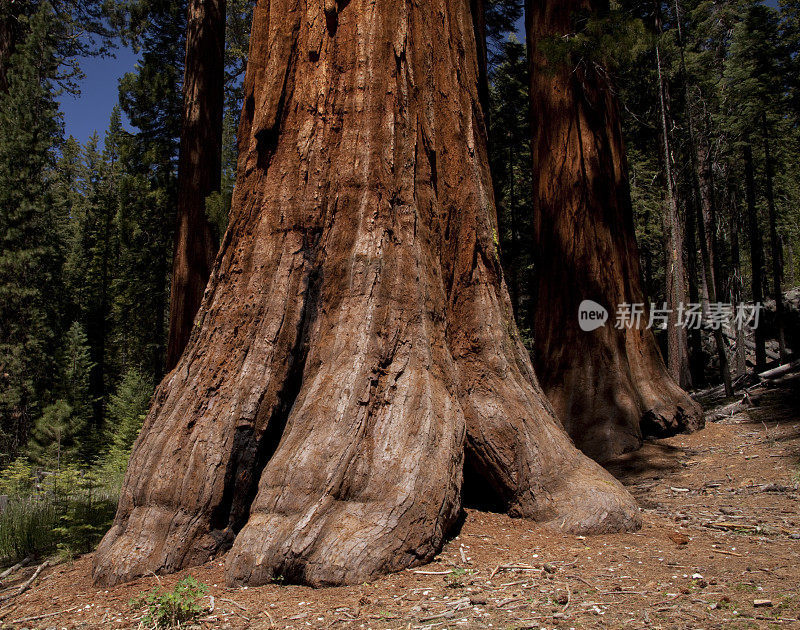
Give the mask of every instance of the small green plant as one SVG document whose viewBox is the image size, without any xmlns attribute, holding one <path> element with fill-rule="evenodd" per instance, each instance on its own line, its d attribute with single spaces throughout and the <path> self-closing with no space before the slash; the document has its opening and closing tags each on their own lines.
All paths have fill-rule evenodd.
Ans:
<svg viewBox="0 0 800 630">
<path fill-rule="evenodd" d="M 460 588 L 464 587 L 464 578 L 470 573 L 466 569 L 459 567 L 455 567 L 450 573 L 445 576 L 445 580 L 448 588 Z"/>
<path fill-rule="evenodd" d="M 199 602 L 209 589 L 205 584 L 198 582 L 193 576 L 189 575 L 178 581 L 172 592 L 159 590 L 156 586 L 151 591 L 131 600 L 130 605 L 137 609 L 145 608 L 146 612 L 142 620 L 143 626 L 156 629 L 177 628 L 184 624 L 194 621 L 200 616 L 204 609 Z"/>
</svg>

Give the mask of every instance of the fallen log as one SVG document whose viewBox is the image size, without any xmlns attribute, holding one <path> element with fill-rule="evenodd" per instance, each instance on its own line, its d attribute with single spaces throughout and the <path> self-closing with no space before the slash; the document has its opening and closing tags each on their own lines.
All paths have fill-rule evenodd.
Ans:
<svg viewBox="0 0 800 630">
<path fill-rule="evenodd" d="M 800 369 L 800 360 L 797 360 L 790 363 L 782 365 L 758 374 L 759 378 L 769 380 L 777 378 L 783 375 Z"/>
<path fill-rule="evenodd" d="M 24 567 L 28 565 L 32 560 L 32 556 L 28 556 L 19 562 L 8 568 L 3 571 L 0 575 L 0 584 L 2 583 L 1 581 L 19 569 Z"/>
<path fill-rule="evenodd" d="M 0 597 L 0 603 L 4 602 L 20 595 L 30 588 L 33 583 L 38 577 L 42 570 L 49 565 L 49 561 L 45 561 L 40 565 L 29 579 L 12 593 Z"/>
</svg>

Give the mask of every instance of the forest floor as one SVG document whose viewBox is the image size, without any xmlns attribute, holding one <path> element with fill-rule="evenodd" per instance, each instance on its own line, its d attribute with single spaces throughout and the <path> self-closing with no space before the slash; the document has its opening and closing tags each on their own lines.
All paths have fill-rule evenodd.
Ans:
<svg viewBox="0 0 800 630">
<path fill-rule="evenodd" d="M 464 526 L 433 563 L 358 586 L 315 590 L 305 587 L 275 584 L 257 588 L 226 589 L 221 558 L 190 572 L 209 587 L 199 628 L 274 628 L 324 628 L 370 630 L 405 628 L 678 628 L 800 627 L 800 375 L 793 375 L 761 396 L 758 406 L 711 424 L 697 433 L 647 443 L 644 448 L 608 465 L 639 500 L 645 525 L 638 533 L 584 537 L 547 532 L 524 520 L 511 519 L 503 515 L 469 510 Z M 93 587 L 90 576 L 91 555 L 42 571 L 38 584 L 0 608 L 3 628 L 136 628 L 143 613 L 130 607 L 130 599 L 157 586 L 170 590 L 180 576 L 149 577 L 109 590 Z M 34 572 L 31 566 L 3 586 L 24 582 Z"/>
</svg>

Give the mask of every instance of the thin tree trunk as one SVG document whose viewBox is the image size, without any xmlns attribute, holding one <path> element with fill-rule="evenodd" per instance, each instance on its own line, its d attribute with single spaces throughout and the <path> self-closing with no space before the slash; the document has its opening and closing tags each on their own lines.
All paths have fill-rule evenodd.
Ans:
<svg viewBox="0 0 800 630">
<path fill-rule="evenodd" d="M 590 333 L 579 328 L 578 309 L 583 300 L 594 300 L 615 313 L 620 305 L 644 303 L 638 250 L 635 240 L 631 199 L 617 102 L 606 75 L 591 68 L 549 64 L 538 45 L 542 38 L 570 34 L 572 11 L 601 8 L 598 4 L 577 0 L 566 2 L 528 2 L 525 6 L 531 64 L 531 87 L 534 214 L 538 308 L 535 315 L 533 355 L 542 384 L 563 423 L 579 447 L 593 457 L 602 460 L 639 447 L 643 435 L 665 435 L 698 427 L 703 423 L 700 409 L 669 375 L 645 316 L 641 326 L 617 330 L 613 321 Z"/>
<path fill-rule="evenodd" d="M 184 83 L 183 87 L 184 105 L 178 172 L 178 205 L 170 301 L 170 321 L 167 354 L 167 371 L 171 370 L 177 363 L 191 335 L 193 323 L 209 278 L 217 250 L 213 229 L 205 213 L 206 198 L 221 187 L 222 122 L 223 114 L 225 18 L 227 0 L 189 0 Z"/>
<path fill-rule="evenodd" d="M 739 240 L 739 234 L 741 227 L 738 205 L 735 200 L 735 187 L 729 184 L 730 214 L 731 256 L 731 301 L 735 310 L 743 303 L 743 285 L 741 267 L 741 260 Z M 734 330 L 736 345 L 734 368 L 737 377 L 743 376 L 746 372 L 746 344 L 743 326 L 736 326 Z"/>
<path fill-rule="evenodd" d="M 689 364 L 687 332 L 685 328 L 679 325 L 677 313 L 680 305 L 686 303 L 686 275 L 683 258 L 683 237 L 672 168 L 672 157 L 667 109 L 667 101 L 661 63 L 660 46 L 656 44 L 657 75 L 659 86 L 659 104 L 667 198 L 667 210 L 665 214 L 665 224 L 667 235 L 666 277 L 668 306 L 670 310 L 667 333 L 668 337 L 668 361 L 669 373 L 683 387 L 687 388 L 692 386 L 691 372 Z"/>
<path fill-rule="evenodd" d="M 792 237 L 786 239 L 787 256 L 788 262 L 789 286 L 793 288 L 796 286 L 795 264 L 793 248 L 792 241 Z"/>
<path fill-rule="evenodd" d="M 674 5 L 680 55 L 681 80 L 683 103 L 686 112 L 690 144 L 690 154 L 692 162 L 692 194 L 686 204 L 687 216 L 684 225 L 687 249 L 688 279 L 687 277 L 689 302 L 695 304 L 701 300 L 697 282 L 698 274 L 698 266 L 696 240 L 698 220 L 697 206 L 700 197 L 696 166 L 695 143 L 688 89 L 680 0 L 675 0 Z M 700 327 L 692 327 L 688 333 L 691 351 L 689 357 L 693 385 L 698 386 L 705 382 L 705 364 Z M 663 101 L 668 101 L 664 94 L 666 90 L 661 73 L 660 48 L 657 52 L 658 69 Z M 666 119 L 665 114 L 668 108 L 662 106 L 662 132 L 668 142 Z M 657 25 L 660 35 L 662 28 L 660 12 L 657 12 Z M 671 159 L 671 152 L 667 143 L 666 150 L 667 159 Z M 702 259 L 699 266 L 704 267 Z M 702 277 L 705 284 L 705 272 Z M 673 184 L 673 195 L 676 195 Z"/>
<path fill-rule="evenodd" d="M 700 171 L 695 174 L 699 182 L 702 216 L 698 222 L 698 227 L 706 284 L 710 303 L 717 303 L 717 278 L 719 278 L 719 265 L 714 258 L 716 252 L 714 235 L 716 231 L 716 222 L 713 198 L 713 183 L 711 179 L 710 160 L 707 146 L 702 141 L 696 143 L 696 168 Z M 734 394 L 730 372 L 722 325 L 718 325 L 712 330 L 717 348 L 720 374 L 722 379 L 727 397 Z"/>
<path fill-rule="evenodd" d="M 687 201 L 685 221 L 682 223 L 686 239 L 687 265 L 687 282 L 689 303 L 694 304 L 700 303 L 700 290 L 697 280 L 699 276 L 697 253 L 697 217 L 698 213 L 696 196 L 692 195 Z M 702 386 L 705 382 L 705 363 L 703 350 L 701 328 L 693 327 L 688 330 L 689 360 L 692 384 L 695 388 Z"/>
<path fill-rule="evenodd" d="M 766 113 L 762 111 L 762 128 L 765 157 L 766 191 L 770 231 L 770 240 L 772 259 L 773 294 L 776 304 L 776 324 L 780 358 L 781 364 L 789 361 L 785 338 L 785 316 L 781 284 L 783 272 L 782 267 L 782 249 L 777 230 L 777 216 L 774 195 L 773 172 L 774 167 L 771 155 L 769 133 L 767 124 Z"/>
<path fill-rule="evenodd" d="M 233 543 L 225 565 L 229 584 L 261 584 L 277 577 L 318 586 L 358 583 L 432 559 L 460 515 L 464 479 L 478 479 L 486 494 L 510 513 L 572 532 L 618 531 L 639 525 L 638 507 L 618 482 L 574 448 L 541 391 L 515 325 L 499 263 L 495 215 L 483 126 L 479 124 L 478 72 L 469 3 L 465 0 L 328 2 L 324 7 L 295 0 L 261 0 L 255 8 L 240 136 L 240 152 L 231 221 L 197 320 L 197 329 L 179 363 L 162 383 L 131 457 L 115 522 L 94 556 L 95 581 L 109 584 L 151 572 L 171 571 L 202 562 Z"/>
<path fill-rule="evenodd" d="M 750 242 L 752 277 L 752 299 L 755 304 L 763 303 L 762 275 L 763 271 L 763 250 L 755 197 L 755 186 L 753 164 L 752 149 L 750 145 L 745 145 L 743 152 L 745 171 L 745 180 L 746 198 L 748 213 L 748 223 Z M 756 371 L 761 372 L 766 369 L 766 352 L 765 337 L 762 326 L 758 326 L 754 332 L 755 337 Z"/>
</svg>

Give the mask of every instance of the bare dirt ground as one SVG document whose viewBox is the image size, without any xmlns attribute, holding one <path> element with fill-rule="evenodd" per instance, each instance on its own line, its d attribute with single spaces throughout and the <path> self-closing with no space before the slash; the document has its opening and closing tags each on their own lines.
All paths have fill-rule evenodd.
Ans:
<svg viewBox="0 0 800 630">
<path fill-rule="evenodd" d="M 470 509 L 461 533 L 449 542 L 435 563 L 358 586 L 315 590 L 304 587 L 277 584 L 247 589 L 226 589 L 221 558 L 190 572 L 209 587 L 200 628 L 294 629 L 323 628 L 374 630 L 409 628 L 701 628 L 800 627 L 800 374 L 761 395 L 758 406 L 722 420 L 697 433 L 648 443 L 642 450 L 619 459 L 608 466 L 634 493 L 643 510 L 644 528 L 633 534 L 580 537 L 547 532 L 526 521 Z M 3 628 L 130 628 L 138 626 L 142 613 L 130 607 L 131 598 L 156 586 L 171 589 L 180 576 L 149 577 L 109 590 L 94 588 L 90 578 L 91 556 L 44 570 L 34 587 L 0 607 Z M 24 583 L 35 570 L 32 566 L 6 581 L 3 587 Z"/>
</svg>

